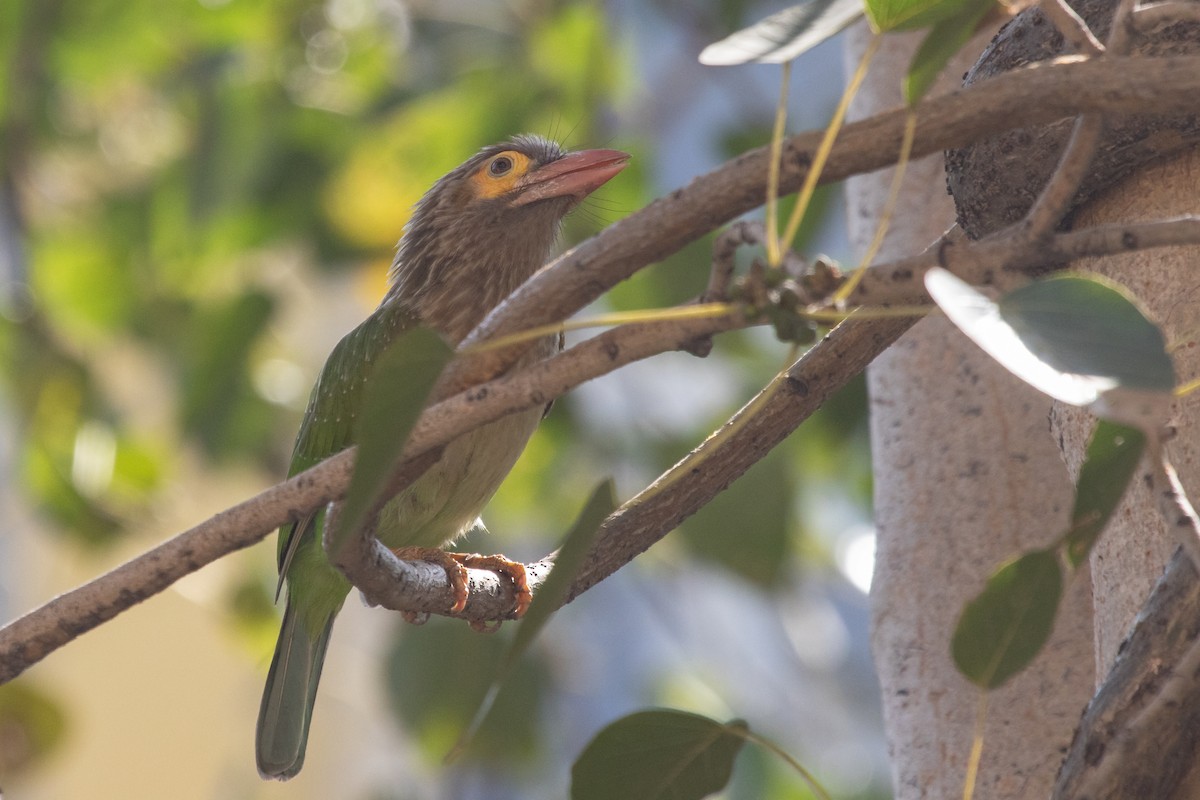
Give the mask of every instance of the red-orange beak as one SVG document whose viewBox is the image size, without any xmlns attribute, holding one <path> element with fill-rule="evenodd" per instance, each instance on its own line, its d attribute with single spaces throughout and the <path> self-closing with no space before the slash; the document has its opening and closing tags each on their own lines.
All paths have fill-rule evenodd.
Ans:
<svg viewBox="0 0 1200 800">
<path fill-rule="evenodd" d="M 529 173 L 517 183 L 511 205 L 520 206 L 550 198 L 572 197 L 577 203 L 620 172 L 628 163 L 630 155 L 622 151 L 602 149 L 573 152 Z"/>
</svg>

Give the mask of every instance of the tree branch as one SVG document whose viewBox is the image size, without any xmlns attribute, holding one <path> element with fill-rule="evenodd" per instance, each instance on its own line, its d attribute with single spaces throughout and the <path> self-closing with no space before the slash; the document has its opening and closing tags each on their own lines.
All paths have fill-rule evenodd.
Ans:
<svg viewBox="0 0 1200 800">
<path fill-rule="evenodd" d="M 1010 130 L 1044 124 L 1083 113 L 1152 114 L 1169 107 L 1173 113 L 1200 112 L 1200 55 L 1157 58 L 1128 58 L 1042 63 L 989 78 L 979 84 L 922 102 L 916 109 L 918 123 L 910 156 L 914 159 Z M 466 344 L 567 318 L 640 269 L 764 202 L 769 151 L 765 146 L 746 153 L 611 226 L 542 269 L 495 310 L 466 340 Z M 900 109 L 846 125 L 835 144 L 820 180 L 823 184 L 893 165 L 903 138 L 907 112 Z M 521 348 L 504 348 L 452 364 L 446 381 L 447 393 L 501 373 L 518 358 Z M 780 194 L 798 190 L 823 132 L 815 131 L 794 136 L 784 143 L 780 181 Z"/>
<path fill-rule="evenodd" d="M 848 300 L 850 307 L 883 307 L 930 302 L 923 283 L 925 274 L 932 266 L 941 266 L 973 285 L 996 285 L 1006 271 L 1028 274 L 1044 271 L 1047 267 L 1066 264 L 1075 260 L 1147 249 L 1200 244 L 1200 215 L 1179 218 L 1124 224 L 1114 223 L 1061 233 L 1043 241 L 1030 241 L 1020 223 L 983 240 L 973 241 L 965 239 L 946 241 L 935 251 L 872 266 Z"/>
<path fill-rule="evenodd" d="M 625 505 L 608 522 L 569 596 L 575 597 L 649 546 L 743 472 L 907 328 L 909 320 L 854 320 L 839 327 L 791 369 L 770 397 L 714 447 L 720 458 L 688 456 L 678 468 L 693 471 L 688 479 L 655 486 Z M 0 629 L 0 682 L 7 681 L 67 642 L 222 555 L 253 544 L 275 528 L 341 496 L 349 480 L 355 450 L 351 449 L 218 515 L 103 576 L 53 600 Z M 494 312 L 465 344 L 565 318 L 621 280 L 759 204 L 765 195 L 766 148 L 749 152 L 621 221 L 544 268 Z M 1200 111 L 1200 56 L 1050 63 L 996 77 L 979 85 L 921 104 L 913 158 L 1006 130 L 1090 111 L 1148 114 L 1166 106 L 1175 111 Z M 460 390 L 504 371 L 516 357 L 512 347 L 462 358 L 451 365 L 438 397 L 447 398 L 427 411 L 405 450 L 408 459 L 450 440 L 457 434 L 514 410 L 545 402 L 585 379 L 738 324 L 728 319 L 647 323 L 614 329 L 547 361 L 466 392 Z M 829 182 L 892 164 L 903 132 L 906 114 L 902 109 L 845 126 L 821 180 Z M 784 150 L 781 191 L 796 190 L 821 134 L 812 131 L 789 139 Z M 1105 244 L 1127 250 L 1151 244 L 1151 237 L 1137 242 L 1107 240 Z"/>
<path fill-rule="evenodd" d="M 1167 0 L 1166 2 L 1160 2 L 1140 6 L 1134 9 L 1131 16 L 1131 23 L 1140 32 L 1148 32 L 1159 26 L 1179 22 L 1188 22 L 1200 24 L 1200 4 L 1190 0 L 1186 1 Z"/>
<path fill-rule="evenodd" d="M 178 579 L 231 552 L 252 545 L 277 528 L 343 496 L 352 474 L 356 448 L 349 448 L 313 467 L 223 512 L 81 586 L 51 600 L 0 629 L 0 683 L 6 682 L 61 646 L 174 583 Z M 548 400 L 587 380 L 648 356 L 678 348 L 698 337 L 738 327 L 736 317 L 637 323 L 615 328 L 520 372 L 508 375 L 436 404 L 423 414 L 405 449 L 405 462 L 397 467 L 402 473 L 412 460 L 470 430 L 517 410 L 544 405 Z M 485 572 L 478 579 L 487 585 Z M 403 476 L 414 479 L 419 473 Z"/>
<path fill-rule="evenodd" d="M 1088 705 L 1061 769 L 1052 799 L 1085 798 L 1092 800 L 1119 800 L 1136 797 L 1170 798 L 1193 765 L 1193 756 L 1200 741 L 1200 683 L 1196 669 L 1200 664 L 1200 581 L 1190 558 L 1181 550 L 1175 553 L 1124 643 L 1106 679 Z"/>
</svg>

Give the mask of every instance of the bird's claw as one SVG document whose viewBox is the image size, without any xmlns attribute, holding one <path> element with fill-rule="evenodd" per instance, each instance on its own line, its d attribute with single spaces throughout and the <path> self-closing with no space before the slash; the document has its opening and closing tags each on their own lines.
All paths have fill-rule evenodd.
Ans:
<svg viewBox="0 0 1200 800">
<path fill-rule="evenodd" d="M 459 554 L 451 553 L 437 548 L 415 547 L 410 546 L 393 549 L 392 553 L 402 560 L 426 562 L 442 567 L 446 572 L 452 591 L 453 601 L 449 609 L 450 613 L 460 613 L 466 606 L 468 595 L 468 573 Z"/>
<path fill-rule="evenodd" d="M 423 611 L 401 611 L 400 613 L 405 621 L 415 626 L 420 626 L 425 624 L 429 620 L 430 616 L 429 612 Z"/>
<path fill-rule="evenodd" d="M 527 573 L 523 563 L 509 559 L 502 555 L 461 554 L 455 553 L 450 554 L 465 567 L 492 571 L 500 576 L 508 578 L 512 585 L 515 598 L 512 613 L 518 619 L 524 616 L 532 601 L 532 593 L 529 587 Z"/>
<path fill-rule="evenodd" d="M 449 609 L 450 613 L 459 613 L 464 610 L 468 597 L 468 568 L 485 569 L 508 578 L 512 584 L 515 597 L 513 613 L 518 620 L 524 615 L 532 601 L 532 593 L 529 587 L 526 570 L 523 564 L 509 559 L 501 555 L 490 555 L 454 553 L 435 548 L 411 547 L 402 547 L 391 551 L 399 558 L 404 560 L 421 561 L 443 567 L 446 571 L 453 595 L 453 601 Z M 411 612 L 404 615 L 406 620 L 415 624 L 421 624 L 424 620 L 418 620 L 418 613 Z M 479 623 L 483 628 L 472 622 L 472 628 L 476 630 L 487 630 L 487 623 Z"/>
</svg>

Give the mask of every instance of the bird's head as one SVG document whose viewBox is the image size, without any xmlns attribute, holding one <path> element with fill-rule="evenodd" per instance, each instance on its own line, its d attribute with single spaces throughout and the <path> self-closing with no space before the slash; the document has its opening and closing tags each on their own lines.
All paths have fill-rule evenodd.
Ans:
<svg viewBox="0 0 1200 800">
<path fill-rule="evenodd" d="M 416 205 L 393 264 L 387 301 L 398 300 L 410 304 L 423 321 L 457 341 L 464 337 L 484 316 L 544 263 L 557 237 L 562 220 L 580 201 L 623 169 L 630 155 L 616 150 L 564 151 L 558 144 L 538 136 L 523 135 L 501 144 L 489 146 L 439 180 Z"/>
</svg>

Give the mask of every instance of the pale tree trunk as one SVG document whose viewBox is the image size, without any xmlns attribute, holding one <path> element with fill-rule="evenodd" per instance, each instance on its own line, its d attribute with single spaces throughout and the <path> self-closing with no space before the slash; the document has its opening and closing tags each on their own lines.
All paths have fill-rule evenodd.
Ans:
<svg viewBox="0 0 1200 800">
<path fill-rule="evenodd" d="M 1112 522 L 1092 554 L 1091 565 L 1094 586 L 1095 664 L 1101 682 L 1112 666 L 1119 647 L 1179 543 L 1168 535 L 1154 498 L 1143 480 L 1135 480 Z M 1184 381 L 1200 375 L 1200 254 L 1196 248 L 1170 248 L 1080 262 L 1076 267 L 1105 275 L 1130 289 L 1164 328 L 1178 374 Z M 1195 189 L 1200 182 L 1200 151 L 1193 152 L 1143 168 L 1086 205 L 1077 216 L 1077 225 L 1170 218 L 1200 212 L 1200 197 Z M 1193 505 L 1200 496 L 1200 404 L 1194 396 L 1175 404 L 1172 422 L 1179 434 L 1167 444 L 1168 454 Z M 1077 409 L 1057 406 L 1052 418 L 1072 474 L 1077 474 L 1086 442 L 1095 420 Z M 1190 779 L 1172 795 L 1182 800 L 1200 797 L 1200 777 L 1193 767 Z"/>
<path fill-rule="evenodd" d="M 950 655 L 950 636 L 965 602 L 980 591 L 989 573 L 1009 557 L 1049 543 L 1067 524 L 1072 494 L 1065 467 L 1049 431 L 1049 401 L 1000 368 L 946 322 L 936 315 L 919 323 L 868 370 L 878 543 L 872 598 L 872 644 L 880 680 L 897 800 L 960 798 L 982 694 L 958 674 Z M 988 698 L 983 727 L 984 745 L 976 796 L 990 799 L 1047 797 L 1059 763 L 1094 684 L 1089 580 L 1086 572 L 1077 575 L 1064 599 L 1053 638 L 1034 664 Z M 954 222 L 954 209 L 946 191 L 940 155 L 910 164 L 904 190 L 880 259 L 920 252 Z M 853 113 L 858 117 L 901 105 L 900 82 L 919 39 L 888 36 Z M 851 237 L 860 253 L 870 240 L 893 173 L 889 170 L 849 181 Z M 942 78 L 941 91 L 953 86 L 985 42 L 986 35 L 969 45 Z M 849 36 L 847 64 L 855 64 L 869 35 L 861 26 Z"/>
</svg>

